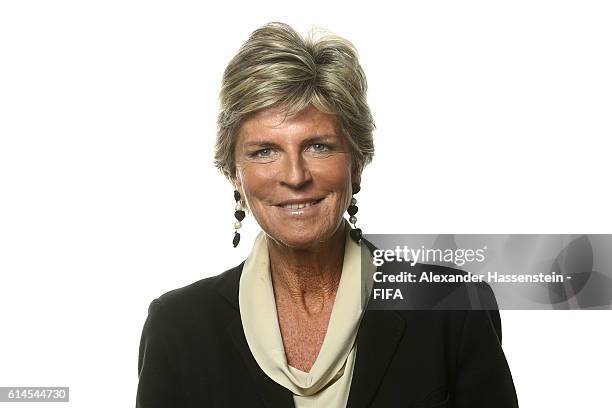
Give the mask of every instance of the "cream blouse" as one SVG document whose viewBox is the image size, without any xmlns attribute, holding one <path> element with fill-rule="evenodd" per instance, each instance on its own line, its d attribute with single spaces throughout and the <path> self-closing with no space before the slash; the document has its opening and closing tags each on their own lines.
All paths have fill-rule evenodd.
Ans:
<svg viewBox="0 0 612 408">
<path fill-rule="evenodd" d="M 347 402 L 352 378 L 356 352 L 355 340 L 360 321 L 367 304 L 372 285 L 372 273 L 375 269 L 370 253 L 365 245 L 358 245 L 350 237 L 347 230 L 342 272 L 327 330 L 322 346 L 310 372 L 304 372 L 288 365 L 286 359 L 278 320 L 269 264 L 269 258 L 266 234 L 260 232 L 243 267 L 239 288 L 239 302 L 241 318 L 246 339 L 253 356 L 260 367 L 270 378 L 292 392 L 296 408 L 344 408 Z"/>
</svg>

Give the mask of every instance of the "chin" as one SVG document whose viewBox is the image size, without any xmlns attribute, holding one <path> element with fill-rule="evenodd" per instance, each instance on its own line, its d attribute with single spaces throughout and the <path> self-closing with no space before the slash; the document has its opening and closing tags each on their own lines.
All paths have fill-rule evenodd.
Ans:
<svg viewBox="0 0 612 408">
<path fill-rule="evenodd" d="M 319 241 L 317 235 L 313 234 L 268 234 L 273 240 L 277 242 L 283 246 L 294 249 L 306 249 L 310 247 L 314 244 Z"/>
<path fill-rule="evenodd" d="M 325 227 L 313 227 L 311 226 L 302 228 L 298 227 L 292 229 L 288 231 L 285 225 L 282 232 L 278 229 L 271 231 L 273 233 L 267 233 L 271 238 L 280 244 L 289 248 L 296 249 L 306 249 L 319 243 L 331 240 L 334 235 L 335 230 L 333 228 Z"/>
</svg>

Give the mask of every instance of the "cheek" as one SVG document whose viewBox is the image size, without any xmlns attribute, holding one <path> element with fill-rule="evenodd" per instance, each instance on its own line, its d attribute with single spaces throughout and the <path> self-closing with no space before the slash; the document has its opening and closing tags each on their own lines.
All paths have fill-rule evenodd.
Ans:
<svg viewBox="0 0 612 408">
<path fill-rule="evenodd" d="M 248 201 L 252 203 L 257 200 L 263 198 L 269 190 L 271 184 L 273 180 L 270 169 L 265 166 L 246 165 L 240 170 L 242 188 Z"/>
<path fill-rule="evenodd" d="M 337 195 L 338 204 L 342 207 L 348 207 L 351 196 L 351 176 L 349 164 L 344 160 L 339 160 L 335 163 L 329 163 L 334 165 L 325 166 L 321 166 L 315 177 L 319 180 L 319 185 L 323 188 Z"/>
</svg>

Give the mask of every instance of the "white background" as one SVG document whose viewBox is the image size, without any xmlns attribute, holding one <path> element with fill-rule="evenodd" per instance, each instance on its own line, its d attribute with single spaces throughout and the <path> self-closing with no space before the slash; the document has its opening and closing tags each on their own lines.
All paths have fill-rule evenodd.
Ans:
<svg viewBox="0 0 612 408">
<path fill-rule="evenodd" d="M 219 83 L 225 65 L 252 30 L 273 19 L 287 22 L 303 33 L 311 24 L 326 27 L 356 44 L 370 85 L 369 99 L 376 121 L 376 158 L 364 174 L 360 202 L 360 224 L 366 233 L 612 233 L 609 188 L 612 97 L 612 11 L 606 2 L 584 1 L 443 2 L 435 1 L 402 4 L 318 1 L 240 2 L 118 1 L 2 1 L 0 10 L 0 386 L 70 386 L 73 407 L 126 407 L 134 405 L 140 335 L 150 301 L 165 292 L 235 266 L 246 256 L 258 226 L 250 219 L 245 222 L 243 241 L 237 249 L 232 249 L 233 189 L 212 166 Z M 612 361 L 612 312 L 502 311 L 504 346 L 514 377 L 521 407 L 599 407 L 608 405 Z"/>
</svg>

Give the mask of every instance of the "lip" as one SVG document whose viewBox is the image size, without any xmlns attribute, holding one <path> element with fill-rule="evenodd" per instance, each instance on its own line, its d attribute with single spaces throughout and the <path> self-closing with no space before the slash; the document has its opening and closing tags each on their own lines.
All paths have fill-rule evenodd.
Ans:
<svg viewBox="0 0 612 408">
<path fill-rule="evenodd" d="M 307 198 L 287 200 L 274 206 L 283 212 L 288 214 L 295 215 L 302 215 L 310 213 L 318 210 L 320 203 L 326 198 L 324 197 L 320 198 Z M 294 204 L 306 203 L 310 203 L 313 202 L 315 203 L 307 207 L 297 209 L 285 208 L 284 209 L 283 205 Z"/>
<path fill-rule="evenodd" d="M 326 197 L 314 197 L 310 198 L 300 198 L 288 200 L 286 200 L 277 204 L 275 204 L 276 206 L 281 207 L 285 205 L 295 204 L 306 203 L 311 203 L 315 202 L 314 206 L 315 205 L 321 201 Z"/>
</svg>

